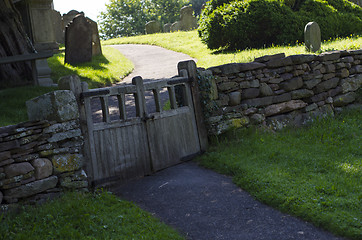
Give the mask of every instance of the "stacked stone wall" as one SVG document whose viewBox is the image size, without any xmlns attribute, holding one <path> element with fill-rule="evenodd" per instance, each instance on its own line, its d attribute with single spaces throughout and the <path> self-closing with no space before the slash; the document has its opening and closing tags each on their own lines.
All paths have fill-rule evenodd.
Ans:
<svg viewBox="0 0 362 240">
<path fill-rule="evenodd" d="M 31 111 L 28 115 L 32 121 L 25 122 L 15 125 L 0 128 L 0 204 L 4 207 L 21 202 L 37 202 L 45 199 L 54 197 L 64 190 L 79 190 L 86 191 L 88 187 L 88 183 L 86 173 L 82 170 L 83 160 L 83 155 L 82 151 L 83 143 L 83 137 L 80 128 L 78 110 L 76 103 L 72 105 L 70 100 L 75 99 L 73 93 L 69 91 L 57 91 L 45 95 L 27 102 L 28 107 Z M 46 111 L 40 111 L 37 107 L 45 109 Z"/>
<path fill-rule="evenodd" d="M 210 134 L 219 134 L 233 127 L 241 127 L 251 124 L 266 125 L 274 129 L 279 129 L 289 124 L 301 125 L 321 115 L 332 114 L 343 107 L 359 103 L 358 91 L 362 83 L 362 50 L 353 50 L 349 51 L 336 51 L 323 53 L 319 55 L 296 55 L 285 57 L 285 54 L 280 54 L 260 57 L 249 63 L 233 63 L 206 69 L 199 69 L 200 85 L 207 80 L 210 87 L 208 107 L 209 111 L 207 121 Z"/>
</svg>

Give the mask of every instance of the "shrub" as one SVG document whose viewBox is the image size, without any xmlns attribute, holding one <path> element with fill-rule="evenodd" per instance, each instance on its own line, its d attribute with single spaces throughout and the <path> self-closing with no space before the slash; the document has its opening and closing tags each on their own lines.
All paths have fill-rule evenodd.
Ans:
<svg viewBox="0 0 362 240">
<path fill-rule="evenodd" d="M 213 49 L 225 48 L 234 49 L 256 48 L 265 46 L 276 45 L 291 44 L 297 41 L 303 41 L 303 31 L 306 24 L 311 21 L 315 21 L 320 25 L 323 39 L 345 36 L 362 33 L 362 11 L 361 7 L 351 4 L 344 0 L 312 0 L 298 1 L 284 0 L 280 1 L 274 0 L 248 0 L 240 1 L 218 0 L 211 0 L 207 4 L 201 16 L 199 26 L 199 35 L 202 41 L 207 44 L 208 48 Z"/>
</svg>

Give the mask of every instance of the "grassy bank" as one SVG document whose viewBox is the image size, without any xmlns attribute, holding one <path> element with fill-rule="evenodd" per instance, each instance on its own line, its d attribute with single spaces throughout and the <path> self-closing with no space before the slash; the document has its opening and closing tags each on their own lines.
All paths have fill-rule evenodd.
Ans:
<svg viewBox="0 0 362 240">
<path fill-rule="evenodd" d="M 199 39 L 197 31 L 192 31 L 188 32 L 183 32 L 165 33 L 145 35 L 114 39 L 106 40 L 101 43 L 105 45 L 116 44 L 147 44 L 160 46 L 175 51 L 185 53 L 192 57 L 197 59 L 197 63 L 198 67 L 210 67 L 233 62 L 250 62 L 254 60 L 254 58 L 283 52 L 287 55 L 302 54 L 309 54 L 305 49 L 305 47 L 301 44 L 297 44 L 294 46 L 275 46 L 270 48 L 260 49 L 250 49 L 234 52 L 220 52 L 209 50 Z M 362 37 L 351 37 L 343 39 L 331 40 L 322 43 L 322 51 L 349 49 L 358 49 L 362 47 Z"/>
<path fill-rule="evenodd" d="M 146 212 L 137 207 L 132 203 L 120 200 L 111 194 L 107 193 L 94 194 L 74 193 L 68 193 L 56 200 L 50 201 L 43 205 L 35 207 L 30 206 L 23 208 L 19 214 L 11 214 L 6 217 L 0 216 L 0 238 L 9 240 L 14 239 L 100 239 L 152 239 L 156 240 L 161 239 L 184 239 L 177 232 L 159 221 Z"/>
<path fill-rule="evenodd" d="M 361 109 L 345 113 L 337 117 L 318 120 L 309 127 L 298 129 L 287 129 L 274 133 L 259 129 L 245 129 L 231 132 L 218 139 L 214 139 L 212 146 L 208 152 L 199 159 L 204 166 L 225 174 L 232 175 L 235 183 L 250 193 L 262 202 L 286 212 L 302 218 L 336 234 L 353 239 L 360 239 L 362 232 L 361 224 L 362 202 L 362 153 L 361 144 L 362 140 Z"/>
<path fill-rule="evenodd" d="M 64 52 L 57 54 L 47 60 L 52 72 L 51 78 L 56 81 L 63 76 L 75 74 L 79 75 L 82 81 L 86 81 L 89 85 L 89 88 L 96 88 L 100 87 L 109 86 L 113 83 L 119 82 L 132 71 L 134 67 L 132 62 L 126 58 L 117 50 L 111 47 L 102 47 L 103 55 L 94 56 L 91 62 L 84 63 L 75 65 L 64 64 L 64 59 L 65 55 Z"/>
</svg>

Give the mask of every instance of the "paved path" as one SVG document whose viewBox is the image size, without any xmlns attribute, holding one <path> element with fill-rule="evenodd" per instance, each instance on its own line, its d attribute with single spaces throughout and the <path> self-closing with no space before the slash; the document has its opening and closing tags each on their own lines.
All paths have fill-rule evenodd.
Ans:
<svg viewBox="0 0 362 240">
<path fill-rule="evenodd" d="M 200 167 L 191 161 L 167 169 L 141 179 L 130 181 L 122 185 L 113 186 L 111 190 L 121 198 L 135 202 L 142 208 L 152 213 L 166 223 L 176 228 L 189 239 L 198 240 L 287 240 L 293 239 L 302 240 L 335 240 L 340 239 L 327 232 L 321 230 L 308 223 L 280 212 L 255 200 L 247 193 L 232 183 L 231 178 Z M 129 83 L 134 76 L 140 75 L 145 78 L 155 79 L 160 78 L 168 78 L 177 74 L 177 62 L 190 59 L 187 55 L 173 52 L 159 47 L 143 45 L 119 45 L 114 47 L 119 50 L 135 64 L 135 71 L 124 81 Z"/>
<path fill-rule="evenodd" d="M 233 184 L 231 178 L 200 167 L 196 163 L 188 162 L 167 169 L 141 179 L 130 181 L 123 185 L 114 186 L 111 191 L 124 199 L 134 202 L 142 208 L 150 212 L 166 223 L 176 228 L 189 239 L 198 240 L 289 240 L 293 239 L 302 240 L 335 240 L 340 239 L 327 232 L 321 230 L 308 223 L 280 212 L 255 200 L 247 193 Z"/>
</svg>

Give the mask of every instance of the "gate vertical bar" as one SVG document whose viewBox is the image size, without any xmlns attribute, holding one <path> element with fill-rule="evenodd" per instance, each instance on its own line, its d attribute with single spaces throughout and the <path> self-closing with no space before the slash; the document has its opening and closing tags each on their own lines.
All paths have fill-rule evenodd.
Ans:
<svg viewBox="0 0 362 240">
<path fill-rule="evenodd" d="M 180 76 L 182 74 L 182 70 L 186 70 L 191 81 L 191 90 L 193 101 L 194 110 L 195 114 L 197 127 L 199 136 L 200 147 L 201 151 L 206 151 L 208 146 L 208 142 L 207 131 L 203 116 L 201 103 L 200 98 L 200 94 L 197 76 L 196 67 L 196 63 L 192 60 L 188 60 L 190 61 L 183 61 L 178 63 L 178 72 Z"/>
</svg>

